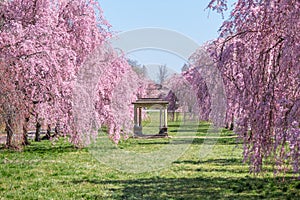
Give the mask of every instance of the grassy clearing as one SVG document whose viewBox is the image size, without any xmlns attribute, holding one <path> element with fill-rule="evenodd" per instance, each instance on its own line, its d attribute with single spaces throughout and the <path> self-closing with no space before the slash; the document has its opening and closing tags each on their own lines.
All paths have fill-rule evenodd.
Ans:
<svg viewBox="0 0 300 200">
<path fill-rule="evenodd" d="M 203 123 L 199 126 L 183 125 L 174 122 L 170 124 L 170 134 L 174 138 L 164 139 L 130 139 L 120 143 L 119 148 L 128 152 L 141 154 L 150 152 L 154 153 L 167 146 L 178 147 L 182 145 L 191 143 L 186 151 L 163 169 L 141 173 L 127 173 L 123 171 L 118 171 L 109 165 L 98 162 L 88 149 L 75 149 L 68 143 L 61 140 L 54 144 L 48 141 L 43 141 L 39 143 L 34 142 L 22 152 L 14 152 L 6 150 L 0 150 L 0 199 L 256 199 L 260 198 L 279 199 L 300 199 L 300 182 L 294 179 L 290 173 L 283 183 L 282 177 L 273 178 L 271 169 L 258 177 L 249 174 L 247 165 L 242 164 L 241 145 L 237 144 L 231 131 L 222 131 L 218 136 L 219 140 L 205 132 L 209 128 L 209 124 Z M 167 155 L 173 152 L 163 152 Z M 190 135 L 194 135 L 192 141 Z"/>
</svg>

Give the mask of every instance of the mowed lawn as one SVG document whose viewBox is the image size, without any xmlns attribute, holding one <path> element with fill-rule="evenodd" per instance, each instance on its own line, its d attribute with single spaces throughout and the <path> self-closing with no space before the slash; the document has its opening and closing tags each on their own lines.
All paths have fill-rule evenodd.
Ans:
<svg viewBox="0 0 300 200">
<path fill-rule="evenodd" d="M 126 163 L 143 162 L 143 156 L 149 153 L 156 154 L 164 159 L 167 155 L 174 156 L 175 151 L 177 157 L 159 168 L 149 168 L 140 163 L 136 164 L 144 169 L 140 171 L 126 171 L 130 165 L 122 167 L 107 161 L 101 163 L 101 154 L 91 153 L 98 148 L 77 149 L 62 139 L 55 143 L 48 141 L 43 141 L 39 143 L 33 142 L 21 152 L 8 151 L 2 148 L 0 152 L 0 199 L 257 199 L 261 198 L 268 199 L 300 199 L 300 182 L 289 172 L 284 180 L 280 174 L 274 179 L 272 166 L 268 166 L 263 174 L 256 176 L 249 174 L 248 166 L 242 163 L 242 145 L 236 142 L 236 138 L 232 132 L 223 130 L 219 134 L 207 132 L 210 126 L 206 123 L 202 123 L 198 126 L 185 125 L 174 122 L 170 123 L 169 132 L 172 138 L 149 139 L 129 139 L 120 143 L 117 150 L 127 152 L 128 156 L 123 159 Z M 132 155 L 142 156 L 136 161 L 132 159 Z M 145 165 L 152 164 L 145 159 Z M 159 159 L 151 162 L 158 164 Z M 179 154 L 175 149 L 182 149 Z M 115 155 L 111 154 L 112 161 Z M 104 136 L 98 141 L 104 140 Z M 166 148 L 163 152 L 159 150 Z"/>
</svg>

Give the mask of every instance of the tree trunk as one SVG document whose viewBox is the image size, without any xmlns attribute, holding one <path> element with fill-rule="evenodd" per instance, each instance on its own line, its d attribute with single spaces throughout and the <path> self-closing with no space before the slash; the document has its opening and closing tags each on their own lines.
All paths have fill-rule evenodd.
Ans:
<svg viewBox="0 0 300 200">
<path fill-rule="evenodd" d="M 234 115 L 232 114 L 230 126 L 229 125 L 229 130 L 233 130 L 234 128 Z"/>
<path fill-rule="evenodd" d="M 30 142 L 28 140 L 28 127 L 29 117 L 26 117 L 25 120 L 25 122 L 23 126 L 23 140 L 22 145 L 27 146 L 25 145 L 30 145 Z"/>
<path fill-rule="evenodd" d="M 172 110 L 171 114 L 172 112 L 172 122 L 176 121 L 175 120 L 175 110 Z"/>
<path fill-rule="evenodd" d="M 229 130 L 233 130 L 234 128 L 234 115 L 232 114 L 230 121 L 227 121 L 225 127 L 225 128 Z"/>
<path fill-rule="evenodd" d="M 234 128 L 234 124 L 235 123 L 231 122 L 229 128 L 229 130 L 233 130 Z"/>
<path fill-rule="evenodd" d="M 49 124 L 48 123 L 47 128 L 46 135 L 41 139 L 43 140 L 49 140 L 51 137 L 51 125 Z"/>
<path fill-rule="evenodd" d="M 13 128 L 12 130 L 12 119 L 9 117 L 5 124 L 6 125 L 5 130 L 7 134 L 6 142 L 6 146 L 7 148 L 11 148 L 12 146 Z"/>
<path fill-rule="evenodd" d="M 54 129 L 55 133 L 54 136 L 57 137 L 58 137 L 60 133 L 59 129 L 61 128 L 59 128 L 60 124 L 58 123 L 56 123 L 55 130 Z"/>
<path fill-rule="evenodd" d="M 36 125 L 35 140 L 36 141 L 40 142 L 38 141 L 42 140 L 40 138 L 41 124 L 40 122 L 37 122 Z"/>
<path fill-rule="evenodd" d="M 178 122 L 180 113 L 179 112 L 175 112 L 176 116 L 176 122 Z"/>
</svg>

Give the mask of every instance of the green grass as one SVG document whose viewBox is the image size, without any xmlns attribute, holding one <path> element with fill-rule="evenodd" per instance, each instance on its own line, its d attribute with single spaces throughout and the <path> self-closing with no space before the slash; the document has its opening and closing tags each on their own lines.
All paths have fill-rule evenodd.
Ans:
<svg viewBox="0 0 300 200">
<path fill-rule="evenodd" d="M 188 124 L 184 125 L 174 122 L 169 125 L 169 132 L 172 138 L 162 139 L 130 139 L 120 143 L 119 150 L 129 152 L 130 155 L 143 155 L 149 153 L 157 153 L 160 158 L 161 149 L 171 146 L 169 151 L 162 151 L 166 155 L 173 155 L 171 151 L 185 146 L 187 149 L 168 165 L 158 170 L 148 171 L 141 173 L 129 173 L 117 170 L 111 165 L 99 162 L 91 153 L 88 148 L 84 149 L 77 149 L 68 143 L 61 140 L 54 144 L 48 141 L 43 141 L 39 143 L 33 142 L 21 152 L 16 152 L 0 149 L 0 199 L 257 199 L 261 198 L 268 199 L 300 199 L 300 182 L 294 179 L 292 174 L 288 174 L 284 181 L 281 176 L 273 177 L 271 168 L 262 175 L 256 176 L 249 174 L 247 165 L 242 163 L 241 145 L 236 143 L 236 139 L 232 132 L 224 130 L 219 134 L 213 135 L 205 133 L 209 128 L 209 124 L 203 122 L 200 126 Z"/>
</svg>

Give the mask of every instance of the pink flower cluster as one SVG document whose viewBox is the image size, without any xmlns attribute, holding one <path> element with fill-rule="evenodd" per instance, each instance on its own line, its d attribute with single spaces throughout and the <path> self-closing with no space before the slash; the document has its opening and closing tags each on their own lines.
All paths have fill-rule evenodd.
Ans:
<svg viewBox="0 0 300 200">
<path fill-rule="evenodd" d="M 227 113 L 229 117 L 233 116 L 235 123 L 235 131 L 244 142 L 244 161 L 250 161 L 252 172 L 261 172 L 265 160 L 271 160 L 274 164 L 276 172 L 283 169 L 286 163 L 290 164 L 295 172 L 299 173 L 300 145 L 300 128 L 299 124 L 300 118 L 300 36 L 299 32 L 300 22 L 300 4 L 299 0 L 281 1 L 258 1 L 238 0 L 229 20 L 225 21 L 221 29 L 221 37 L 213 43 L 210 50 L 213 56 L 218 63 L 218 68 L 222 75 L 226 91 L 229 109 Z M 221 7 L 224 1 L 211 1 Z"/>
<path fill-rule="evenodd" d="M 136 79 L 124 59 L 118 56 L 112 51 L 106 51 L 105 42 L 111 35 L 107 21 L 103 18 L 101 9 L 97 1 L 91 0 L 70 0 L 65 1 L 51 0 L 15 0 L 1 2 L 0 7 L 0 103 L 0 116 L 1 120 L 11 132 L 16 134 L 22 132 L 22 127 L 26 127 L 30 124 L 41 123 L 47 124 L 54 128 L 55 124 L 60 124 L 61 133 L 69 136 L 74 144 L 79 146 L 85 143 L 82 138 L 89 138 L 90 133 L 86 131 L 89 125 L 87 120 L 79 119 L 76 115 L 77 110 L 74 100 L 79 91 L 87 91 L 82 86 L 80 90 L 80 82 L 77 81 L 85 65 L 86 59 L 96 52 L 98 48 L 103 48 L 106 54 L 98 58 L 98 63 L 106 75 L 99 76 L 97 81 L 98 87 L 94 87 L 97 95 L 92 96 L 92 102 L 97 102 L 96 106 L 98 115 L 93 112 L 93 116 L 97 116 L 100 122 L 109 126 L 116 136 L 117 142 L 121 128 L 116 126 L 118 117 L 108 108 L 112 103 L 113 91 L 120 82 L 124 76 Z M 128 98 L 133 98 L 128 96 L 124 101 L 118 101 L 129 112 Z M 129 96 L 137 91 L 127 92 Z M 86 102 L 81 102 L 85 105 L 90 105 Z M 91 114 L 86 114 L 87 118 Z"/>
</svg>

